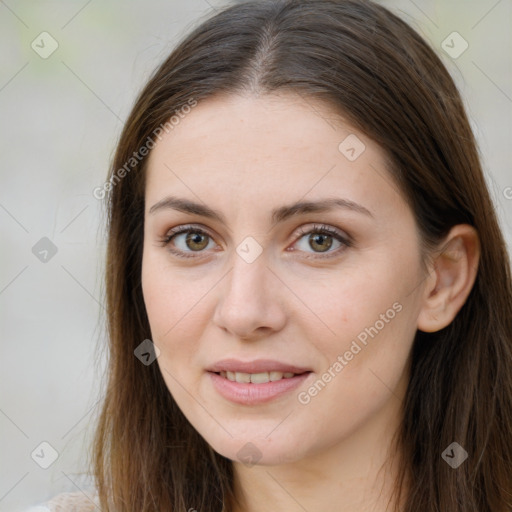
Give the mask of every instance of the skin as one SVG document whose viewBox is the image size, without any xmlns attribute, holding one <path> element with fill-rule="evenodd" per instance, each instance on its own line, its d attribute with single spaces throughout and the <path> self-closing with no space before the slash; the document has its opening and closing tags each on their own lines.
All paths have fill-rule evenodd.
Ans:
<svg viewBox="0 0 512 512">
<path fill-rule="evenodd" d="M 335 509 L 346 511 L 385 511 L 399 456 L 391 442 L 399 423 L 401 403 L 407 386 L 409 356 L 416 329 L 437 330 L 448 324 L 462 305 L 472 285 L 478 247 L 475 233 L 463 226 L 451 233 L 431 266 L 424 268 L 415 218 L 386 168 L 383 150 L 318 101 L 289 94 L 267 96 L 218 96 L 199 103 L 172 132 L 164 135 L 151 152 L 147 166 L 145 227 L 142 272 L 143 292 L 153 339 L 160 351 L 157 362 L 171 394 L 189 421 L 216 451 L 234 461 L 236 491 L 244 511 L 282 510 L 315 512 Z M 248 406 L 231 403 L 216 392 L 205 368 L 226 356 L 243 360 L 272 359 L 312 369 L 302 387 L 266 404 Z M 401 308 L 367 343 L 308 403 L 299 403 L 298 394 L 307 391 L 349 348 L 358 335 L 381 319 L 394 304 Z M 293 216 L 275 225 L 270 220 L 271 210 L 301 200 L 312 201 L 330 197 L 343 198 L 363 206 L 369 214 L 345 208 Z M 150 213 L 151 207 L 169 195 L 196 201 L 222 213 L 226 223 L 165 207 Z M 166 247 L 162 241 L 172 228 L 192 224 L 209 232 L 206 249 L 185 243 L 186 234 L 177 235 Z M 314 224 L 329 226 L 353 241 L 347 246 L 330 237 L 320 248 L 333 244 L 325 253 L 309 243 L 315 238 Z M 350 134 L 356 134 L 366 149 L 352 162 L 337 147 Z M 250 264 L 237 254 L 236 247 L 250 235 L 261 247 L 262 253 Z M 260 457 L 255 466 L 241 463 L 238 453 L 249 441 L 256 446 Z M 193 256 L 184 259 L 169 252 L 172 248 Z"/>
</svg>

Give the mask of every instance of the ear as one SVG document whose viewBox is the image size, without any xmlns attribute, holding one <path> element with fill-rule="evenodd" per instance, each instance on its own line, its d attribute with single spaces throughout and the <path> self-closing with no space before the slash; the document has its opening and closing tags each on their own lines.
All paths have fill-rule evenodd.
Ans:
<svg viewBox="0 0 512 512">
<path fill-rule="evenodd" d="M 433 255 L 429 267 L 430 274 L 426 281 L 425 292 L 423 304 L 418 317 L 418 329 L 425 332 L 437 332 L 451 323 L 465 302 L 472 288 L 476 278 L 480 254 L 480 245 L 478 235 L 475 229 L 471 225 L 461 224 L 453 227 Z"/>
</svg>

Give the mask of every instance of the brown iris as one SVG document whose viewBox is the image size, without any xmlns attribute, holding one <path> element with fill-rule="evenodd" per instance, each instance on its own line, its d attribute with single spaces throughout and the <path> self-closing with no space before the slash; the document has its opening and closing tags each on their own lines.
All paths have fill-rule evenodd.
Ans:
<svg viewBox="0 0 512 512">
<path fill-rule="evenodd" d="M 208 236 L 197 232 L 189 232 L 186 237 L 186 244 L 188 248 L 194 251 L 199 251 L 205 248 L 208 244 Z"/>
<path fill-rule="evenodd" d="M 318 247 L 320 252 L 324 252 L 330 249 L 332 245 L 332 236 L 324 234 L 319 233 L 313 235 L 309 239 L 309 244 L 315 251 Z M 327 241 L 327 245 L 321 245 L 326 243 Z"/>
</svg>

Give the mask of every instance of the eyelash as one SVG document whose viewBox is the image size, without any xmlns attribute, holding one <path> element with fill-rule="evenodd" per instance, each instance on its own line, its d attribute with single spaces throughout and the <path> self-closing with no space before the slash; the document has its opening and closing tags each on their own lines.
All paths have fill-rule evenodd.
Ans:
<svg viewBox="0 0 512 512">
<path fill-rule="evenodd" d="M 299 229 L 297 241 L 309 234 L 325 234 L 331 236 L 343 245 L 336 250 L 326 252 L 324 256 L 322 253 L 312 253 L 306 258 L 319 259 L 324 259 L 337 256 L 339 252 L 348 247 L 352 247 L 353 243 L 349 236 L 344 236 L 335 229 L 325 225 L 319 224 L 315 224 L 309 228 L 300 227 Z M 173 229 L 164 237 L 160 241 L 161 245 L 165 247 L 169 245 L 172 239 L 179 234 L 192 232 L 201 234 L 213 239 L 209 233 L 203 229 L 192 225 L 185 225 Z M 171 253 L 181 258 L 194 258 L 199 257 L 192 251 L 188 253 L 178 250 L 167 248 Z M 204 251 L 194 251 L 200 253 Z"/>
</svg>

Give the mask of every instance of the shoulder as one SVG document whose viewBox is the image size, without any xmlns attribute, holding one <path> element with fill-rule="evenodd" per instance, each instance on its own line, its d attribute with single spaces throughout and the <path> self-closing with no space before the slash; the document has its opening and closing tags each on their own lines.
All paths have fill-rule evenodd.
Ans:
<svg viewBox="0 0 512 512">
<path fill-rule="evenodd" d="M 98 508 L 99 504 L 97 500 L 97 495 L 93 494 L 87 494 L 80 492 L 75 493 L 63 493 L 56 496 L 44 505 L 40 505 L 29 508 L 26 512 L 93 512 Z"/>
</svg>

